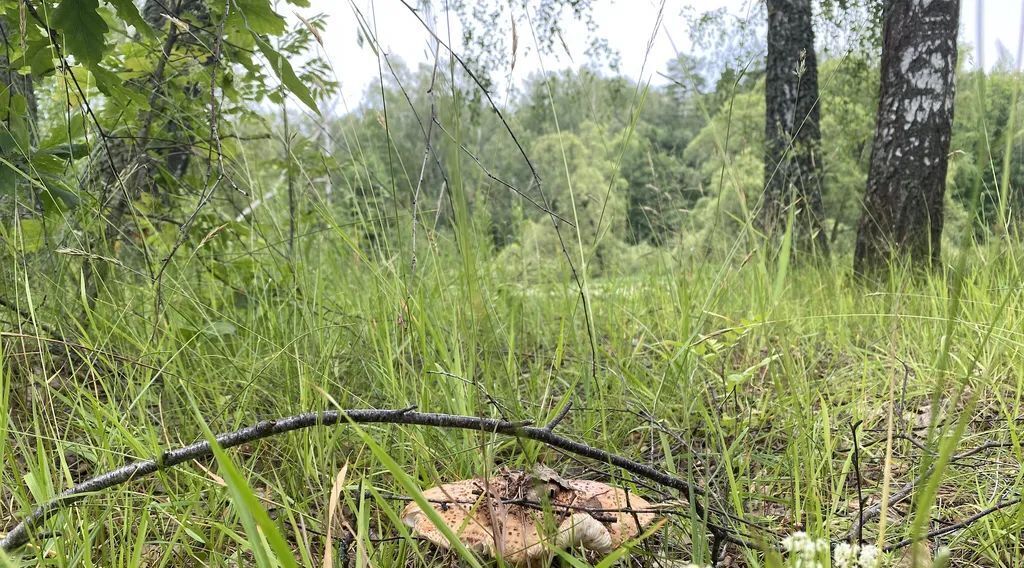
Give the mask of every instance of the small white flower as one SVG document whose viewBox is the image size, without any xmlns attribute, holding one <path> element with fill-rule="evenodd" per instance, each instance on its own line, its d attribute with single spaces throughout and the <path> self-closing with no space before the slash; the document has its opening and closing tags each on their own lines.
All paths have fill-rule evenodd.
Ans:
<svg viewBox="0 0 1024 568">
<path fill-rule="evenodd" d="M 834 568 L 881 568 L 881 553 L 877 546 L 871 545 L 853 545 L 846 543 L 841 543 L 836 545 L 833 554 L 834 561 L 833 564 Z"/>
<path fill-rule="evenodd" d="M 819 558 L 827 555 L 829 548 L 829 544 L 827 540 L 823 539 L 816 539 L 809 537 L 805 532 L 796 532 L 782 540 L 782 544 L 784 548 L 791 556 L 791 565 L 794 568 L 820 568 Z"/>
<path fill-rule="evenodd" d="M 783 539 L 782 544 L 786 551 L 798 553 L 803 550 L 807 543 L 810 539 L 805 532 L 799 531 L 790 535 Z"/>
<path fill-rule="evenodd" d="M 881 552 L 877 546 L 871 545 L 864 545 L 861 549 L 859 555 L 859 564 L 860 568 L 879 568 L 881 565 Z"/>
<path fill-rule="evenodd" d="M 813 541 L 814 548 L 814 552 L 816 556 L 827 555 L 830 549 L 829 542 L 825 539 L 817 539 Z"/>
<path fill-rule="evenodd" d="M 834 568 L 856 568 L 858 563 L 858 559 L 856 547 L 844 542 L 836 545 L 834 552 Z"/>
</svg>

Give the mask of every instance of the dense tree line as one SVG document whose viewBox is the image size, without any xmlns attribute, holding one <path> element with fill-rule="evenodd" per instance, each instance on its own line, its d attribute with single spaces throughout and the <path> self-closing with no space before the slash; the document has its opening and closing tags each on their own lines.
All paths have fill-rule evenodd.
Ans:
<svg viewBox="0 0 1024 568">
<path fill-rule="evenodd" d="M 968 186 L 979 164 L 990 164 L 983 183 L 983 207 L 973 225 L 985 235 L 995 228 L 1000 195 L 1013 194 L 1008 188 L 998 192 L 1003 155 L 978 155 L 977 133 L 962 119 L 950 138 L 956 59 L 956 2 L 937 2 L 924 14 L 904 2 L 887 2 L 880 13 L 881 61 L 872 50 L 860 49 L 818 62 L 814 53 L 812 4 L 800 1 L 768 2 L 768 57 L 761 66 L 727 70 L 718 77 L 701 76 L 699 61 L 684 55 L 669 65 L 671 82 L 647 89 L 625 79 L 586 69 L 534 77 L 510 100 L 508 113 L 513 129 L 532 152 L 558 215 L 583 214 L 579 234 L 597 270 L 613 265 L 607 259 L 636 257 L 649 245 L 681 246 L 692 253 L 726 248 L 742 227 L 757 227 L 755 234 L 770 237 L 785 233 L 788 212 L 795 213 L 796 247 L 819 251 L 856 252 L 858 270 L 885 265 L 903 255 L 934 265 L 941 247 L 943 209 L 958 221 L 973 207 Z M 467 110 L 463 136 L 492 177 L 470 170 L 469 200 L 496 249 L 546 251 L 535 258 L 556 258 L 537 242 L 545 240 L 538 188 L 530 187 L 529 172 L 483 104 Z M 392 109 L 391 138 L 404 146 L 402 163 L 412 164 L 422 141 L 413 123 L 402 124 L 407 93 L 413 93 L 412 108 L 425 115 L 429 101 L 414 94 L 425 92 L 426 69 L 406 71 L 405 92 L 398 88 L 397 76 L 383 98 Z M 1004 96 L 983 103 L 1001 108 L 994 117 L 968 88 L 956 94 L 966 107 L 959 116 L 990 116 L 998 134 L 1008 126 L 1009 108 L 1017 104 L 1006 90 L 1016 78 L 1013 72 L 1001 69 L 987 78 Z M 923 93 L 920 78 L 933 73 L 943 78 L 932 85 L 944 111 L 912 116 L 909 109 Z M 352 132 L 367 132 L 382 103 L 372 103 L 341 121 Z M 950 180 L 953 201 L 947 205 L 945 163 L 951 145 L 954 149 Z M 601 200 L 601 227 L 586 215 L 595 198 Z M 1009 162 L 1006 183 L 1015 188 L 1018 174 Z M 970 83 L 977 72 L 959 72 Z M 1010 154 L 1020 145 L 1009 139 Z M 905 77 L 908 60 L 915 73 Z M 918 126 L 920 117 L 933 122 Z M 906 159 L 922 166 L 915 170 Z"/>
<path fill-rule="evenodd" d="M 984 77 L 987 93 L 953 84 L 973 85 L 977 76 L 956 62 L 956 1 L 933 2 L 924 14 L 915 3 L 888 1 L 881 6 L 877 48 L 815 54 L 814 30 L 828 7 L 801 0 L 774 0 L 765 6 L 766 57 L 741 65 L 727 57 L 712 61 L 690 54 L 667 63 L 664 82 L 640 85 L 596 66 L 535 76 L 503 93 L 482 91 L 477 58 L 462 67 L 439 48 L 439 62 L 410 69 L 398 61 L 382 58 L 382 79 L 350 113 L 331 113 L 332 80 L 323 60 L 306 58 L 324 24 L 316 17 L 290 27 L 264 0 L 225 5 L 207 2 L 144 3 L 52 1 L 31 6 L 10 0 L 0 3 L 6 50 L 0 66 L 5 83 L 2 212 L 6 252 L 44 266 L 55 250 L 76 251 L 88 296 L 100 295 L 106 259 L 118 259 L 154 281 L 179 250 L 205 244 L 205 236 L 228 227 L 250 246 L 275 246 L 283 229 L 292 248 L 298 235 L 333 222 L 344 227 L 360 247 L 386 255 L 406 249 L 414 226 L 423 247 L 456 228 L 492 249 L 500 265 L 530 275 L 561 266 L 560 253 L 596 274 L 630 270 L 652 252 L 702 256 L 726 251 L 740 238 L 745 248 L 777 251 L 791 223 L 796 248 L 842 256 L 856 252 L 858 268 L 885 263 L 904 249 L 934 265 L 938 259 L 944 218 L 984 239 L 1013 230 L 1023 173 L 1016 124 L 1018 74 L 1005 66 Z M 236 271 L 211 261 L 206 269 L 232 287 L 253 274 L 240 263 Z M 936 112 L 909 116 L 924 87 L 933 88 Z M 912 148 L 906 143 L 934 138 L 938 144 Z M 486 94 L 500 99 L 501 117 Z"/>
</svg>

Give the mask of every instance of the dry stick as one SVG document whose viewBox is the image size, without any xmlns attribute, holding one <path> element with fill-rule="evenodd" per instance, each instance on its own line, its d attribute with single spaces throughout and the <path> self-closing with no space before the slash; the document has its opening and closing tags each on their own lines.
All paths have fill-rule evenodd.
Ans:
<svg viewBox="0 0 1024 568">
<path fill-rule="evenodd" d="M 471 430 L 530 439 L 581 456 L 615 466 L 683 493 L 689 498 L 698 515 L 706 519 L 704 507 L 695 497 L 707 495 L 704 489 L 661 470 L 556 434 L 546 428 L 501 420 L 469 416 L 418 412 L 411 407 L 404 409 L 361 409 L 338 411 L 311 412 L 274 420 L 267 420 L 242 429 L 217 435 L 216 442 L 221 448 L 229 448 L 283 433 L 312 427 L 345 424 L 400 424 Z M 183 463 L 211 456 L 213 452 L 209 441 L 202 441 L 177 449 L 164 451 L 155 459 L 137 461 L 82 482 L 37 507 L 0 541 L 0 550 L 10 552 L 28 543 L 37 529 L 56 513 L 92 494 Z M 736 544 L 753 548 L 761 547 L 730 534 L 724 528 L 711 525 L 712 529 Z"/>
<path fill-rule="evenodd" d="M 915 488 L 927 478 L 934 470 L 934 464 L 914 479 L 906 484 L 889 498 L 888 503 L 880 502 L 863 510 L 851 528 L 847 536 L 847 541 L 854 542 L 854 538 L 859 538 L 865 524 L 880 514 L 884 505 L 891 507 L 909 497 Z M 978 447 L 970 449 L 955 455 L 950 459 L 950 463 L 975 455 L 985 450 L 1004 446 L 999 443 L 989 442 Z M 889 547 L 900 548 L 895 545 Z"/>
<path fill-rule="evenodd" d="M 430 122 L 424 135 L 425 143 L 421 168 L 418 181 L 412 196 L 411 208 L 412 210 L 410 280 L 414 277 L 417 264 L 417 251 L 418 205 L 420 193 L 427 170 L 428 159 L 433 152 L 432 139 L 434 123 L 437 119 L 435 85 L 438 67 L 438 50 L 435 42 L 434 57 L 434 65 L 431 77 L 431 81 L 428 91 L 431 103 L 430 110 Z"/>
<path fill-rule="evenodd" d="M 571 410 L 573 405 L 573 400 L 570 396 L 570 398 L 556 416 L 543 428 L 548 431 L 552 431 L 561 423 Z"/>
<path fill-rule="evenodd" d="M 1011 506 L 1019 504 L 1022 499 L 1019 497 L 1003 501 L 992 506 L 956 523 L 929 532 L 920 539 L 906 539 L 891 545 L 884 546 L 884 552 L 891 552 L 909 546 L 915 542 L 929 539 L 941 536 L 966 528 L 982 518 L 996 512 Z"/>
<path fill-rule="evenodd" d="M 860 512 L 859 518 L 855 521 L 848 534 L 846 540 L 850 542 L 856 542 L 862 532 L 864 524 L 876 517 L 881 513 L 883 503 L 880 502 L 872 506 L 864 509 Z M 910 496 L 916 486 L 921 482 L 931 473 L 932 469 L 930 468 L 914 480 L 906 484 L 898 491 L 891 495 L 887 504 L 889 508 Z"/>
<path fill-rule="evenodd" d="M 889 381 L 889 400 L 886 427 L 886 441 L 883 474 L 882 491 L 879 505 L 882 512 L 887 510 L 890 496 L 892 473 L 892 456 L 894 433 L 894 407 L 893 403 L 895 392 L 894 377 L 890 374 Z M 888 518 L 888 514 L 880 516 L 878 528 L 878 543 L 883 545 Z M 863 520 L 863 500 L 858 505 L 860 512 L 858 522 L 860 523 L 858 539 L 862 538 Z M 913 440 L 913 435 L 907 435 L 907 440 Z M 899 415 L 902 417 L 902 407 Z"/>
<path fill-rule="evenodd" d="M 862 533 L 864 522 L 864 504 L 862 488 L 862 478 L 860 468 L 859 450 L 857 439 L 857 429 L 863 422 L 862 420 L 854 423 L 851 427 L 854 451 L 852 456 L 854 472 L 855 477 L 858 503 L 858 521 L 854 524 L 856 531 L 854 543 L 858 545 L 862 543 Z"/>
</svg>

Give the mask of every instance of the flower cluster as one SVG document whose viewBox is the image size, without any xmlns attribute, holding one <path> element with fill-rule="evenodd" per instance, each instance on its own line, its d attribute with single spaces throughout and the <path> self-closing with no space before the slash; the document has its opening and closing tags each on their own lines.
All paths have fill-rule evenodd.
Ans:
<svg viewBox="0 0 1024 568">
<path fill-rule="evenodd" d="M 834 554 L 834 568 L 880 568 L 881 564 L 881 559 L 879 547 L 872 545 L 853 545 L 846 543 L 840 543 L 835 547 Z"/>
<path fill-rule="evenodd" d="M 793 534 L 783 539 L 782 544 L 785 550 L 789 553 L 793 568 L 818 568 L 822 565 L 820 559 L 827 556 L 829 551 L 829 542 L 824 539 L 815 539 L 801 531 Z"/>
<path fill-rule="evenodd" d="M 828 540 L 813 538 L 803 532 L 797 532 L 785 538 L 782 542 L 783 547 L 789 556 L 789 567 L 794 568 L 822 568 L 829 566 L 828 561 L 830 546 Z M 833 551 L 832 568 L 881 568 L 882 564 L 881 550 L 873 545 L 853 545 L 846 543 L 839 543 Z"/>
</svg>

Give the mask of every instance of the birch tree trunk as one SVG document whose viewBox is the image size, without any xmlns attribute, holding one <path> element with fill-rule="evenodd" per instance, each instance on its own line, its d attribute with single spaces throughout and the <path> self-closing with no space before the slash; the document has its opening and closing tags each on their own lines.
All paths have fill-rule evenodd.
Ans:
<svg viewBox="0 0 1024 568">
<path fill-rule="evenodd" d="M 880 95 L 864 207 L 856 241 L 854 267 L 857 274 L 866 274 L 885 267 L 893 260 L 908 261 L 917 266 L 935 267 L 940 263 L 943 207 L 954 104 L 954 78 L 957 59 L 957 40 L 960 0 L 887 0 L 883 10 L 883 42 Z"/>
<path fill-rule="evenodd" d="M 766 63 L 765 168 L 765 187 L 763 205 L 758 214 L 758 225 L 768 237 L 774 237 L 786 229 L 789 214 L 794 207 L 796 242 L 798 249 L 827 254 L 827 238 L 823 230 L 822 183 L 821 171 L 818 76 L 810 0 L 768 0 L 768 46 Z"/>
</svg>

